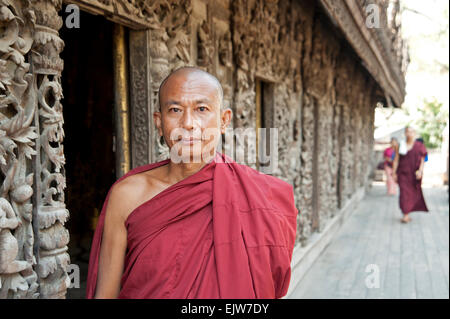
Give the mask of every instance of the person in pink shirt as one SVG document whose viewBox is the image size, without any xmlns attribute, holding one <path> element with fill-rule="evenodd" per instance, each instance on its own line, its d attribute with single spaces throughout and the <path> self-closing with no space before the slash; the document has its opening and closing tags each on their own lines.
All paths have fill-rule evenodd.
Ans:
<svg viewBox="0 0 450 319">
<path fill-rule="evenodd" d="M 391 144 L 390 147 L 386 148 L 383 155 L 385 161 L 384 162 L 384 169 L 386 176 L 387 195 L 392 195 L 392 196 L 397 194 L 397 184 L 395 180 L 394 181 L 393 170 L 393 161 L 395 157 L 395 150 L 398 143 L 397 139 L 393 137 L 391 140 Z"/>
</svg>

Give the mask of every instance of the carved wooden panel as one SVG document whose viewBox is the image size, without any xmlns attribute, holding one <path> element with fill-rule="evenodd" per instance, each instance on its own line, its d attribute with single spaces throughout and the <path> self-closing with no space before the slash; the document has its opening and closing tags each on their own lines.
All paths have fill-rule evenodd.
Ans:
<svg viewBox="0 0 450 319">
<path fill-rule="evenodd" d="M 299 239 L 302 244 L 305 245 L 311 233 L 311 224 L 313 212 L 313 160 L 315 148 L 314 143 L 314 103 L 312 98 L 307 94 L 303 94 L 302 113 L 302 122 L 301 165 L 300 171 L 301 179 L 300 189 L 301 195 L 299 199 L 300 214 L 299 221 Z"/>
<path fill-rule="evenodd" d="M 1 22 L 7 36 L 0 39 L 1 92 L 0 97 L 1 115 L 1 143 L 0 152 L 3 171 L 0 218 L 0 276 L 1 280 L 0 291 L 1 297 L 21 298 L 45 298 L 64 297 L 68 282 L 66 270 L 70 258 L 66 252 L 69 235 L 63 225 L 69 215 L 64 203 L 64 191 L 65 185 L 64 166 L 65 162 L 62 143 L 64 137 L 61 99 L 62 93 L 59 76 L 63 66 L 59 53 L 63 47 L 63 42 L 58 36 L 57 30 L 62 26 L 57 11 L 61 5 L 61 1 L 23 1 L 5 2 L 1 1 Z M 14 237 L 10 231 L 14 229 Z"/>
<path fill-rule="evenodd" d="M 60 101 L 62 97 L 62 91 L 60 76 L 63 66 L 63 62 L 58 56 L 65 45 L 56 32 L 62 27 L 62 20 L 58 13 L 61 8 L 61 1 L 36 1 L 34 5 L 36 16 L 36 26 L 32 51 L 32 60 L 34 83 L 37 95 L 37 112 L 35 116 L 35 123 L 38 129 L 39 140 L 36 145 L 37 155 L 34 159 L 34 170 L 36 175 L 35 212 L 39 239 L 38 262 L 36 269 L 39 277 L 39 284 L 40 298 L 64 298 L 69 282 L 69 278 L 66 272 L 70 260 L 67 251 L 67 245 L 69 241 L 69 234 L 64 224 L 69 215 L 64 199 L 64 191 L 66 184 L 64 168 L 65 160 L 62 143 L 64 138 L 62 105 Z"/>
<path fill-rule="evenodd" d="M 34 121 L 36 109 L 36 92 L 33 86 L 33 78 L 30 72 L 30 65 L 28 57 L 33 41 L 32 35 L 34 27 L 29 18 L 34 16 L 33 8 L 27 2 L 13 2 L 0 0 L 0 27 L 2 34 L 0 41 L 0 165 L 1 169 L 0 178 L 1 183 L 0 194 L 0 298 L 37 298 L 39 294 L 38 289 L 38 276 L 35 270 L 36 260 L 33 250 L 36 241 L 33 229 L 33 206 L 32 201 L 35 172 L 31 169 L 32 163 L 32 156 L 36 155 L 35 143 L 38 136 Z"/>
<path fill-rule="evenodd" d="M 152 124 L 153 119 L 151 103 L 152 81 L 150 72 L 150 35 L 148 31 L 130 31 L 129 34 L 129 73 L 130 81 L 129 85 L 130 95 L 130 110 L 131 132 L 131 168 L 144 165 L 151 162 L 151 147 L 155 133 Z"/>
<path fill-rule="evenodd" d="M 334 34 L 330 31 L 331 27 L 322 18 L 320 14 L 317 14 L 314 23 L 311 58 L 310 62 L 305 68 L 304 76 L 305 90 L 315 97 L 317 104 L 317 135 L 316 139 L 317 143 L 315 150 L 317 153 L 317 168 L 315 184 L 317 189 L 316 200 L 318 218 L 317 227 L 318 230 L 322 229 L 335 210 L 333 203 L 336 197 L 336 191 L 333 181 L 333 176 L 336 164 L 336 158 L 332 152 L 334 140 L 337 137 L 332 135 L 333 117 L 333 112 L 335 101 L 334 86 L 337 56 L 340 49 L 339 42 Z"/>
</svg>

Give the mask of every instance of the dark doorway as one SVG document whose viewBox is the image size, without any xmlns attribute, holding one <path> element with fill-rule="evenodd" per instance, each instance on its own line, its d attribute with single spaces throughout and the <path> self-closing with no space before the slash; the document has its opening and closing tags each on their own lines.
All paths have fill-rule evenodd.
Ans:
<svg viewBox="0 0 450 319">
<path fill-rule="evenodd" d="M 257 169 L 266 174 L 273 174 L 271 167 L 274 164 L 272 158 L 275 154 L 271 153 L 271 141 L 270 128 L 274 127 L 273 121 L 274 113 L 274 84 L 263 80 L 256 77 L 255 82 L 256 106 L 256 129 L 263 129 L 265 133 L 261 132 L 261 136 L 258 135 L 258 131 L 256 132 L 257 136 L 256 142 L 257 144 L 257 154 L 258 158 L 257 163 Z"/>
<path fill-rule="evenodd" d="M 71 263 L 80 266 L 80 288 L 70 288 L 67 292 L 67 298 L 84 298 L 90 247 L 98 216 L 109 189 L 115 180 L 115 157 L 113 148 L 114 130 L 113 114 L 114 104 L 113 65 L 112 49 L 113 39 L 113 24 L 101 16 L 96 16 L 80 11 L 80 28 L 67 29 L 64 25 L 60 31 L 60 37 L 65 41 L 65 47 L 60 57 L 64 60 L 64 69 L 62 74 L 64 127 L 65 135 L 64 144 L 66 180 L 65 200 L 70 216 L 66 226 L 70 234 L 69 251 Z"/>
</svg>

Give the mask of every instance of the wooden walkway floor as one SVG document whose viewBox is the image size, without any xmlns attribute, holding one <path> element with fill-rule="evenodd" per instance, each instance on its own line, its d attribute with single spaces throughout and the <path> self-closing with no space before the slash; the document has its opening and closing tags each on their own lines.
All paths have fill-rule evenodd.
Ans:
<svg viewBox="0 0 450 319">
<path fill-rule="evenodd" d="M 324 251 L 299 283 L 289 298 L 370 298 L 449 298 L 449 210 L 447 187 L 422 188 L 430 213 L 417 212 L 411 213 L 412 223 L 400 224 L 401 213 L 398 204 L 398 196 L 386 196 L 384 186 L 374 184 L 359 205 L 357 209 L 342 227 L 332 242 Z"/>
</svg>

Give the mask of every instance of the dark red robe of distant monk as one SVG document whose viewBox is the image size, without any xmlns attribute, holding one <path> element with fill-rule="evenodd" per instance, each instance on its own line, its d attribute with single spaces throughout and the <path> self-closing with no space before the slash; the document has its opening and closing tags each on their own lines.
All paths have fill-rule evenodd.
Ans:
<svg viewBox="0 0 450 319">
<path fill-rule="evenodd" d="M 171 186 L 139 206 L 130 214 L 125 223 L 127 230 L 127 248 L 119 298 L 280 298 L 287 293 L 291 275 L 290 265 L 294 246 L 298 212 L 294 203 L 293 187 L 286 182 L 232 161 L 229 157 L 217 152 L 215 158 L 196 173 Z M 102 234 L 105 216 L 105 211 L 111 188 L 103 205 L 94 236 L 91 249 L 87 285 L 87 298 L 93 298 L 95 293 Z M 117 182 L 128 176 L 167 164 L 169 159 L 135 168 L 122 177 Z"/>
<path fill-rule="evenodd" d="M 425 202 L 421 186 L 422 179 L 417 180 L 415 172 L 420 168 L 421 159 L 425 157 L 427 153 L 425 146 L 420 141 L 415 141 L 413 147 L 408 151 L 406 155 L 400 155 L 397 170 L 398 183 L 400 190 L 399 200 L 400 208 L 403 214 L 407 214 L 414 211 L 420 211 L 429 212 Z"/>
</svg>

